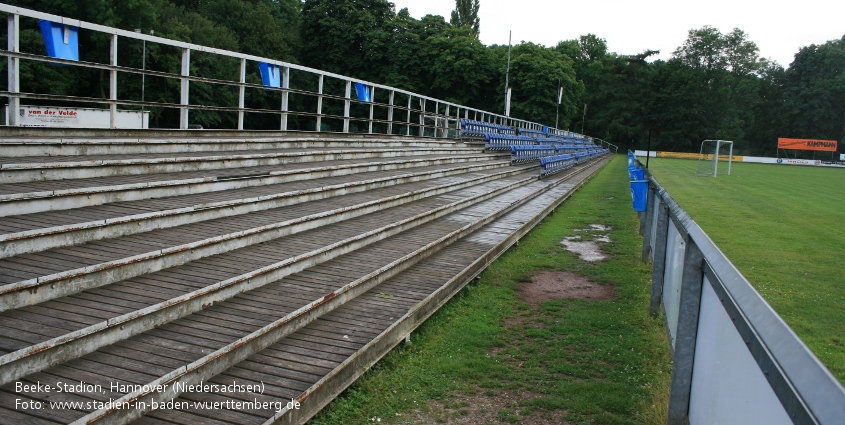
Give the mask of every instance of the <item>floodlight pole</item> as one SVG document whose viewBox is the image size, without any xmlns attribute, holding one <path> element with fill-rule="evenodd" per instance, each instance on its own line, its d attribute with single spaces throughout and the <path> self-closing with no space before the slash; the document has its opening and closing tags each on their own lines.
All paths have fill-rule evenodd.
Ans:
<svg viewBox="0 0 845 425">
<path fill-rule="evenodd" d="M 559 107 L 561 103 L 562 99 L 562 88 L 561 81 L 559 78 L 559 85 L 558 100 L 556 108 L 556 118 L 555 129 L 559 128 L 558 127 L 559 121 Z"/>
<path fill-rule="evenodd" d="M 585 130 L 584 130 L 586 115 L 587 109 L 587 105 L 585 102 L 584 106 L 582 118 L 582 130 L 581 134 L 583 135 Z"/>
<path fill-rule="evenodd" d="M 509 73 L 511 54 L 511 43 L 512 31 L 509 31 L 509 41 L 507 61 L 506 75 L 505 94 L 505 115 L 509 117 L 509 99 L 508 95 L 509 89 Z"/>
</svg>

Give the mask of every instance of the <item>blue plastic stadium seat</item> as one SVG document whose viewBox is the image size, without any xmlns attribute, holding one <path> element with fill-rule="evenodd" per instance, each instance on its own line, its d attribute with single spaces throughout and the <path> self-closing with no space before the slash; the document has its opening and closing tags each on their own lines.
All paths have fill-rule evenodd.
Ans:
<svg viewBox="0 0 845 425">
<path fill-rule="evenodd" d="M 281 76 L 280 67 L 277 65 L 271 64 L 264 62 L 259 62 L 259 69 L 262 80 L 264 86 L 279 88 L 281 85 Z"/>
<path fill-rule="evenodd" d="M 79 60 L 78 36 L 78 28 L 75 26 L 65 25 L 60 23 L 43 20 L 39 20 L 38 24 L 42 33 L 42 37 L 47 51 L 48 56 L 56 58 L 77 61 Z M 52 64 L 56 66 L 65 66 L 65 64 Z"/>
</svg>

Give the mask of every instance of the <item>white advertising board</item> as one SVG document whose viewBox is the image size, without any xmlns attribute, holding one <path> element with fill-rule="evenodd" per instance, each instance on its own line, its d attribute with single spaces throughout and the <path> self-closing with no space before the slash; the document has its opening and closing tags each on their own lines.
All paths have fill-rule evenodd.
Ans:
<svg viewBox="0 0 845 425">
<path fill-rule="evenodd" d="M 110 128 L 110 111 L 106 109 L 60 107 L 50 107 L 21 105 L 18 111 L 20 127 L 48 127 L 71 128 Z M 118 110 L 116 117 L 116 128 L 123 129 L 134 129 L 149 128 L 149 112 Z M 8 108 L 7 105 L 4 109 L 4 125 L 8 120 Z"/>
<path fill-rule="evenodd" d="M 737 162 L 756 163 L 772 164 L 791 165 L 817 166 L 828 167 L 845 167 L 845 164 L 839 163 L 829 160 L 792 159 L 786 158 L 761 157 L 743 156 L 734 156 L 733 160 Z M 689 153 L 663 152 L 650 151 L 650 157 L 681 158 L 697 160 L 699 154 Z M 647 153 L 646 151 L 637 150 L 633 153 L 639 157 L 645 157 Z M 841 161 L 845 161 L 845 154 L 840 154 Z"/>
</svg>

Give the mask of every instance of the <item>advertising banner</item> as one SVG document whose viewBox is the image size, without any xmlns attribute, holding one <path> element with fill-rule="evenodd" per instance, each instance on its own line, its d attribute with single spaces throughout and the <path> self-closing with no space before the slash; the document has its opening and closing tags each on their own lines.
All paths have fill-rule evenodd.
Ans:
<svg viewBox="0 0 845 425">
<path fill-rule="evenodd" d="M 696 153 L 667 152 L 660 151 L 651 155 L 660 158 L 691 159 L 696 160 L 700 159 L 713 160 L 713 154 L 707 154 L 703 155 Z M 737 161 L 742 162 L 744 157 L 735 155 L 732 158 L 733 161 Z M 720 155 L 719 158 L 721 160 L 728 160 L 728 155 Z"/>
<path fill-rule="evenodd" d="M 19 125 L 23 127 L 49 127 L 72 128 L 110 128 L 111 122 L 111 117 L 109 109 L 37 106 L 21 105 L 17 112 L 19 116 Z M 135 129 L 148 128 L 149 120 L 149 111 L 118 110 L 115 117 L 116 128 L 125 129 Z M 6 125 L 6 113 L 14 113 L 8 110 L 8 106 L 3 106 L 2 124 Z"/>
<path fill-rule="evenodd" d="M 821 151 L 836 152 L 838 148 L 838 142 L 834 140 L 801 139 L 800 139 L 784 138 L 778 138 L 778 149 L 799 150 L 808 150 Z"/>
</svg>

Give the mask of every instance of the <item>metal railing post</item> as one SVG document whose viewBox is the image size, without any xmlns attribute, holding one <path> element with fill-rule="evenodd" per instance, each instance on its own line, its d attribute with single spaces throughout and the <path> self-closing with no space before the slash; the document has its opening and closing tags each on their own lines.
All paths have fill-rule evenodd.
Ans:
<svg viewBox="0 0 845 425">
<path fill-rule="evenodd" d="M 449 128 L 450 112 L 450 105 L 446 105 L 445 117 L 444 121 L 445 123 L 443 135 L 444 138 L 448 137 L 450 126 Z"/>
<path fill-rule="evenodd" d="M 322 117 L 323 96 L 324 86 L 324 75 L 320 74 L 318 80 L 318 90 L 317 109 L 316 113 L 317 113 L 316 127 L 315 131 L 321 131 Z"/>
<path fill-rule="evenodd" d="M 281 75 L 282 79 L 282 90 L 281 109 L 281 119 L 280 130 L 285 131 L 288 129 L 288 121 L 289 101 L 290 76 L 290 67 L 284 67 Z"/>
<path fill-rule="evenodd" d="M 680 302 L 674 352 L 667 425 L 684 425 L 689 423 L 689 412 L 694 360 L 700 310 L 704 272 L 703 267 L 704 262 L 702 253 L 691 237 L 687 234 L 680 297 Z"/>
<path fill-rule="evenodd" d="M 659 313 L 660 306 L 662 302 L 662 298 L 665 270 L 666 252 L 668 240 L 669 213 L 667 208 L 662 201 L 656 209 L 657 219 L 656 228 L 652 230 L 656 233 L 652 259 L 653 266 L 649 315 L 656 317 Z"/>
<path fill-rule="evenodd" d="M 350 122 L 349 117 L 350 117 L 351 101 L 351 88 L 352 82 L 350 81 L 346 81 L 345 95 L 344 116 L 343 133 L 349 133 Z"/>
<path fill-rule="evenodd" d="M 244 84 L 246 83 L 246 59 L 241 58 L 240 63 L 239 89 L 238 106 L 239 109 L 238 114 L 238 130 L 243 130 L 244 126 L 244 118 L 245 96 L 245 88 Z"/>
<path fill-rule="evenodd" d="M 117 125 L 117 70 L 113 68 L 109 72 L 109 94 L 110 124 L 110 128 L 114 129 Z M 117 49 L 118 35 L 112 34 L 110 42 L 110 65 L 116 67 L 118 63 L 118 54 Z"/>
<path fill-rule="evenodd" d="M 180 93 L 181 91 L 180 108 L 180 129 L 188 129 L 189 125 L 189 111 L 188 107 L 189 103 L 189 80 L 188 78 L 181 78 L 181 86 Z M 181 76 L 186 77 L 190 75 L 190 48 L 183 48 L 182 53 Z"/>
<path fill-rule="evenodd" d="M 412 96 L 410 95 L 408 96 L 407 109 L 407 122 L 406 135 L 410 137 L 411 131 L 411 116 Z"/>
<path fill-rule="evenodd" d="M 419 136 L 424 137 L 425 135 L 425 127 L 424 118 L 426 110 L 426 99 L 422 98 L 420 98 L 420 109 L 421 111 L 419 115 Z"/>
<path fill-rule="evenodd" d="M 438 137 L 437 132 L 440 128 L 441 127 L 436 124 L 439 122 L 440 118 L 440 102 L 439 102 L 435 100 L 434 103 L 434 137 Z"/>
<path fill-rule="evenodd" d="M 10 93 L 9 99 L 7 124 L 11 126 L 16 126 L 20 125 L 19 114 L 20 102 L 20 98 L 14 94 L 20 93 L 19 66 L 19 58 L 15 57 L 8 57 L 8 73 L 7 86 Z M 8 32 L 7 47 L 10 52 L 17 53 L 20 51 L 19 44 L 19 15 L 15 14 L 7 15 L 8 25 Z"/>
<path fill-rule="evenodd" d="M 394 110 L 395 90 L 391 90 L 389 95 L 389 99 L 388 116 L 388 127 L 387 134 L 393 134 L 393 128 Z"/>
<path fill-rule="evenodd" d="M 375 92 L 375 88 L 371 86 L 368 90 L 370 91 L 370 105 L 369 112 L 368 129 L 368 133 L 371 134 L 373 133 L 374 104 L 375 100 L 374 96 Z"/>
</svg>

